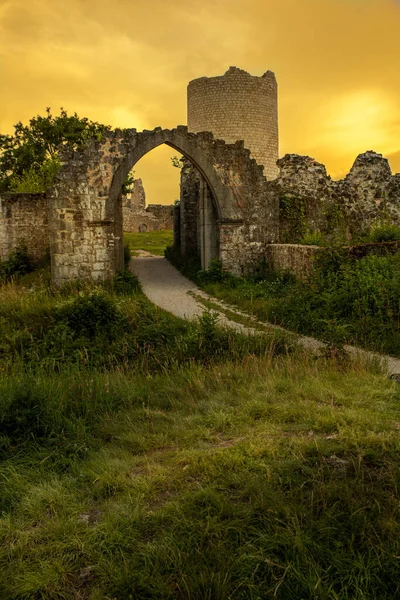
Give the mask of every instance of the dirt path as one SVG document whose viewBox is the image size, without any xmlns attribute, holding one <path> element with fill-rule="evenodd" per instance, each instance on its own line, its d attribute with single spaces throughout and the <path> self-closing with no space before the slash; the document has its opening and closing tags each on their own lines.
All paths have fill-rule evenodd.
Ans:
<svg viewBox="0 0 400 600">
<path fill-rule="evenodd" d="M 144 293 L 154 304 L 176 316 L 190 320 L 200 317 L 205 309 L 205 305 L 201 301 L 213 303 L 213 312 L 218 312 L 218 322 L 239 331 L 253 334 L 263 330 L 280 329 L 292 333 L 279 327 L 260 322 L 250 316 L 207 295 L 194 284 L 180 273 L 164 258 L 146 252 L 138 257 L 134 257 L 131 261 L 131 269 L 139 279 Z M 381 355 L 351 346 L 344 346 L 350 354 L 377 360 L 383 364 L 389 375 L 393 375 L 400 383 L 400 359 Z M 296 336 L 300 345 L 313 352 L 317 352 L 324 348 L 324 343 L 308 336 Z M 234 317 L 246 322 L 245 324 L 238 322 Z M 227 311 L 231 319 L 223 313 Z"/>
<path fill-rule="evenodd" d="M 139 279 L 144 293 L 154 304 L 176 316 L 190 320 L 198 318 L 203 314 L 205 307 L 197 298 L 201 298 L 206 301 L 210 298 L 193 283 L 176 270 L 165 258 L 152 255 L 146 252 L 146 256 L 134 257 L 131 261 L 132 269 Z M 254 329 L 237 322 L 229 320 L 222 312 L 214 311 L 219 313 L 218 322 L 233 328 L 238 331 L 246 331 L 254 333 Z"/>
<path fill-rule="evenodd" d="M 202 315 L 205 306 L 201 306 L 188 292 L 200 293 L 197 286 L 179 273 L 165 258 L 153 256 L 147 253 L 147 256 L 134 257 L 131 262 L 133 271 L 139 279 L 144 293 L 154 304 L 181 318 L 192 319 Z"/>
</svg>

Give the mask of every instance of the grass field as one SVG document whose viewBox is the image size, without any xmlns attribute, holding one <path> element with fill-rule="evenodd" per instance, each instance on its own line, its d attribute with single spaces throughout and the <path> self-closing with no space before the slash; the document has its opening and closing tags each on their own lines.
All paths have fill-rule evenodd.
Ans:
<svg viewBox="0 0 400 600">
<path fill-rule="evenodd" d="M 141 233 L 124 233 L 124 245 L 128 245 L 133 256 L 136 256 L 138 250 L 144 250 L 156 255 L 163 256 L 165 248 L 173 243 L 173 230 L 162 230 L 160 231 Z"/>
<path fill-rule="evenodd" d="M 184 322 L 154 308 L 141 293 L 134 278 L 128 274 L 103 287 L 78 284 L 57 291 L 50 288 L 46 269 L 0 286 L 0 599 L 125 600 L 133 599 L 238 600 L 278 599 L 391 600 L 400 596 L 400 533 L 399 472 L 400 386 L 369 366 L 308 356 L 292 347 L 284 336 L 250 339 L 219 330 L 207 312 L 198 324 Z"/>
</svg>

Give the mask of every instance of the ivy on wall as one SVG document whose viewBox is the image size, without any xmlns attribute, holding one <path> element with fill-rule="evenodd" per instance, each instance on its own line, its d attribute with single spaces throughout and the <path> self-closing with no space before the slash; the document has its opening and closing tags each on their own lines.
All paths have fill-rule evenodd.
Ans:
<svg viewBox="0 0 400 600">
<path fill-rule="evenodd" d="M 279 197 L 280 225 L 280 239 L 281 243 L 298 243 L 307 232 L 306 205 L 306 200 L 301 197 L 286 194 Z"/>
</svg>

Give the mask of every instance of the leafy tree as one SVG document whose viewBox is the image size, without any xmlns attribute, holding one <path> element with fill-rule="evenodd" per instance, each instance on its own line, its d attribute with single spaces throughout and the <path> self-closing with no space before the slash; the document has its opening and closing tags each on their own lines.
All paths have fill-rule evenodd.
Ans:
<svg viewBox="0 0 400 600">
<path fill-rule="evenodd" d="M 75 113 L 70 117 L 62 107 L 58 116 L 52 116 L 50 108 L 46 108 L 46 116 L 37 115 L 30 120 L 29 125 L 23 125 L 21 121 L 14 126 L 14 135 L 0 135 L 0 191 L 44 191 L 51 183 L 60 167 L 58 156 L 59 148 L 66 145 L 75 150 L 82 148 L 89 138 L 100 139 L 106 131 L 111 130 L 110 126 L 103 125 L 85 118 L 81 118 Z"/>
</svg>

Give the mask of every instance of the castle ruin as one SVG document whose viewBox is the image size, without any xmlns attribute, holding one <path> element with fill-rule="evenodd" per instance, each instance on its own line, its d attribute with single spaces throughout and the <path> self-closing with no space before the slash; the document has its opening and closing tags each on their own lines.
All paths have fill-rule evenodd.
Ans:
<svg viewBox="0 0 400 600">
<path fill-rule="evenodd" d="M 72 279 L 92 278 L 99 280 L 110 277 L 123 266 L 123 230 L 128 227 L 144 229 L 153 226 L 155 215 L 167 220 L 169 207 L 163 207 L 163 215 L 145 205 L 144 194 L 137 182 L 136 215 L 133 219 L 131 199 L 122 197 L 123 182 L 136 163 L 147 153 L 165 143 L 185 157 L 181 173 L 181 193 L 179 206 L 174 207 L 174 239 L 183 256 L 197 255 L 205 269 L 215 257 L 221 261 L 224 269 L 235 274 L 251 273 L 263 262 L 273 268 L 296 268 L 300 274 L 303 269 L 302 257 L 309 255 L 309 247 L 299 244 L 305 234 L 314 232 L 334 237 L 338 229 L 342 229 L 350 242 L 355 234 L 382 219 L 400 226 L 400 174 L 392 175 L 388 161 L 371 150 L 357 157 L 349 174 L 342 181 L 332 181 L 324 166 L 311 158 L 289 154 L 278 160 L 277 90 L 275 77 L 269 70 L 261 77 L 254 77 L 232 66 L 223 76 L 193 80 L 188 87 L 188 126 L 139 132 L 133 129 L 106 132 L 101 141 L 89 140 L 84 149 L 76 152 L 66 151 L 62 156 L 63 166 L 48 194 L 2 194 L 0 198 L 0 258 L 5 259 L 15 247 L 24 242 L 31 257 L 36 260 L 50 247 L 53 283 L 60 284 Z"/>
<path fill-rule="evenodd" d="M 253 76 L 245 71 L 233 66 L 222 76 L 212 77 L 203 77 L 193 80 L 188 84 L 187 93 L 187 114 L 189 131 L 196 133 L 207 131 L 211 132 L 215 139 L 221 139 L 229 144 L 234 143 L 238 140 L 243 140 L 245 148 L 249 149 L 256 162 L 264 167 L 264 174 L 267 179 L 275 179 L 279 174 L 277 163 L 279 156 L 278 121 L 278 104 L 277 85 L 275 74 L 270 71 L 265 72 L 261 77 Z"/>
<path fill-rule="evenodd" d="M 141 179 L 134 179 L 131 191 L 127 194 L 122 196 L 122 209 L 123 231 L 128 232 L 149 232 L 163 230 L 171 230 L 173 227 L 173 205 L 149 204 L 146 208 L 146 197 L 144 187 Z"/>
</svg>

